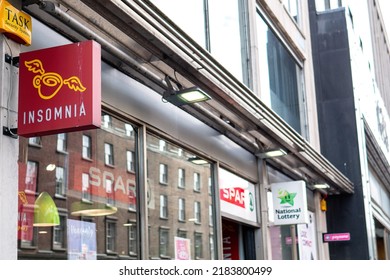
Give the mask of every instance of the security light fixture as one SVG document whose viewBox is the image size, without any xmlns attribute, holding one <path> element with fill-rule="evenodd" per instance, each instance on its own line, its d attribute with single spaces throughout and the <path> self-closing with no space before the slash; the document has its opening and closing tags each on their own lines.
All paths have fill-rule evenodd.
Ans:
<svg viewBox="0 0 390 280">
<path fill-rule="evenodd" d="M 315 183 L 317 184 L 313 184 L 313 188 L 318 189 L 327 189 L 331 187 L 327 184 L 325 183 Z"/>
<path fill-rule="evenodd" d="M 287 152 L 282 149 L 273 149 L 271 150 L 267 150 L 260 153 L 258 153 L 255 155 L 262 159 L 264 159 L 278 157 L 287 155 Z"/>
<path fill-rule="evenodd" d="M 163 96 L 163 100 L 167 101 L 177 106 L 179 106 L 206 101 L 211 99 L 211 97 L 206 93 L 204 91 L 197 87 L 191 87 L 186 89 L 182 89 L 181 85 L 179 83 L 179 89 L 175 90 L 172 85 L 168 76 L 166 76 L 165 80 L 168 87 L 167 91 L 164 92 Z"/>
</svg>

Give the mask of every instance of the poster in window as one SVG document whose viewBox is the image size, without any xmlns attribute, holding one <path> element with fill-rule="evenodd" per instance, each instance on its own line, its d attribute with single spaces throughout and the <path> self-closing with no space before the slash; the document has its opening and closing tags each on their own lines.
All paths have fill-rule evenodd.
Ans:
<svg viewBox="0 0 390 280">
<path fill-rule="evenodd" d="M 97 256 L 96 251 L 97 251 L 96 230 L 96 224 L 91 222 L 82 221 L 69 219 L 68 222 L 67 234 L 68 242 L 68 260 L 96 260 Z"/>
</svg>

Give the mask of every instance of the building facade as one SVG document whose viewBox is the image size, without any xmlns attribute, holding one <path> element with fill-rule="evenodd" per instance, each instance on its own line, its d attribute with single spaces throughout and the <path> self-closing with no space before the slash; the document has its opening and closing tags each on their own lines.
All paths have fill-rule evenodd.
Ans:
<svg viewBox="0 0 390 280">
<path fill-rule="evenodd" d="M 389 259 L 389 230 L 388 225 L 389 215 L 388 164 L 388 145 L 387 134 L 388 110 L 387 101 L 389 88 L 382 77 L 388 70 L 389 62 L 388 41 L 379 5 L 376 1 L 371 0 L 358 3 L 348 0 L 333 6 L 323 7 L 312 2 L 310 7 L 312 24 L 313 50 L 321 144 L 321 152 L 354 183 L 355 191 L 353 195 L 331 197 L 328 201 L 328 230 L 334 232 L 348 232 L 352 235 L 350 242 L 340 243 L 333 243 L 329 245 L 331 259 Z"/>
<path fill-rule="evenodd" d="M 1 34 L 1 124 L 5 129 L 0 141 L 1 161 L 0 176 L 0 218 L 11 223 L 0 228 L 0 259 L 329 259 L 329 244 L 322 241 L 330 221 L 323 203 L 333 197 L 355 196 L 354 182 L 320 152 L 320 141 L 309 16 L 309 1 L 194 1 L 8 1 L 32 17 L 32 45 L 22 45 Z M 102 109 L 100 129 L 25 138 L 16 135 L 18 84 L 22 83 L 15 58 L 21 53 L 93 39 L 101 45 Z M 275 224 L 271 184 L 303 181 L 308 220 L 303 224 Z M 49 227 L 34 226 L 34 206 L 43 192 L 47 193 L 58 209 L 59 224 Z M 170 94 L 195 86 L 205 91 L 212 99 L 200 103 L 174 105 L 169 100 Z M 266 152 L 281 148 L 285 155 L 280 157 L 269 157 Z M 319 184 L 328 188 L 319 189 Z"/>
</svg>

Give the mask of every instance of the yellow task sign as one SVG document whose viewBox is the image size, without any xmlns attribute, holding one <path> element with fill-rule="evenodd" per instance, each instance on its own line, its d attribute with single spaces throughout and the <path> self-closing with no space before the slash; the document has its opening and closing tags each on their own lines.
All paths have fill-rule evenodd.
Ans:
<svg viewBox="0 0 390 280">
<path fill-rule="evenodd" d="M 27 46 L 31 44 L 31 40 L 32 24 L 31 17 L 27 14 L 15 8 L 11 4 L 4 0 L 0 0 L 0 33 L 4 33 L 8 37 L 16 42 Z"/>
</svg>

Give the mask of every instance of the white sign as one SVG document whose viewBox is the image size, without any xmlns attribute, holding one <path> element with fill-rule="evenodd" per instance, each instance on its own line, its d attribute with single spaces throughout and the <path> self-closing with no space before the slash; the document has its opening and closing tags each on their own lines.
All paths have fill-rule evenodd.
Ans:
<svg viewBox="0 0 390 280">
<path fill-rule="evenodd" d="M 294 181 L 290 182 L 277 183 L 271 184 L 272 195 L 273 201 L 274 223 L 275 225 L 298 224 L 305 224 L 309 222 L 308 215 L 307 204 L 306 189 L 306 185 L 304 181 Z"/>
<path fill-rule="evenodd" d="M 255 203 L 256 199 L 255 194 L 254 185 L 248 181 L 234 174 L 223 169 L 219 169 L 219 176 L 220 198 L 221 211 L 238 217 L 253 222 L 257 222 L 257 219 Z"/>
<path fill-rule="evenodd" d="M 318 256 L 317 255 L 316 234 L 315 225 L 315 217 L 313 212 L 308 211 L 309 219 L 309 224 L 303 224 L 297 225 L 298 246 L 299 252 L 299 260 L 317 260 Z"/>
</svg>

